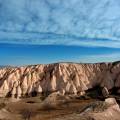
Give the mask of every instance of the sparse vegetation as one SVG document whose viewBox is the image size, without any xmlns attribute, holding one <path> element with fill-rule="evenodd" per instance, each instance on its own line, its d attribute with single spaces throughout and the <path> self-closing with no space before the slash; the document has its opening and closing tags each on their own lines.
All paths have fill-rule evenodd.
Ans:
<svg viewBox="0 0 120 120">
<path fill-rule="evenodd" d="M 0 103 L 0 110 L 6 106 L 6 104 L 4 103 Z"/>
<path fill-rule="evenodd" d="M 22 110 L 20 114 L 21 114 L 24 120 L 30 120 L 30 119 L 32 112 L 30 110 L 24 109 L 26 110 Z"/>
<path fill-rule="evenodd" d="M 30 117 L 34 117 L 37 113 L 38 112 L 32 111 L 32 109 L 25 109 L 21 111 L 20 114 L 22 115 L 23 119 L 24 120 L 30 120 L 32 118 Z"/>
</svg>

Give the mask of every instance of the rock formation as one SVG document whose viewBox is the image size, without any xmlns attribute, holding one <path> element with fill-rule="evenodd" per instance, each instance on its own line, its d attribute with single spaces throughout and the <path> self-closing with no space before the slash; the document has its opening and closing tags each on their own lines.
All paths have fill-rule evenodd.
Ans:
<svg viewBox="0 0 120 120">
<path fill-rule="evenodd" d="M 105 99 L 105 101 L 98 101 L 90 103 L 89 102 L 86 106 L 85 104 L 85 109 L 83 109 L 83 112 L 79 113 L 80 112 L 76 113 L 73 113 L 65 116 L 61 116 L 58 118 L 54 119 L 55 120 L 64 120 L 62 119 L 67 120 L 120 120 L 120 108 L 115 99 L 113 98 L 107 98 L 109 99 Z M 53 120 L 53 119 L 51 119 L 49 120 Z"/>
<path fill-rule="evenodd" d="M 85 118 L 86 117 L 88 118 L 89 116 L 89 120 L 119 120 L 120 118 L 120 110 L 119 106 L 114 98 L 109 98 L 104 100 L 106 101 L 104 102 L 95 102 L 88 106 L 88 107 L 82 114 L 81 112 L 81 117 Z M 87 118 L 86 120 L 88 120 Z"/>
<path fill-rule="evenodd" d="M 117 62 L 113 63 L 107 63 L 87 64 L 67 63 L 59 63 L 43 65 L 36 65 L 20 67 L 9 67 L 1 68 L 0 71 L 0 97 L 4 97 L 8 95 L 19 97 L 26 95 L 30 95 L 35 92 L 37 93 L 48 92 L 52 92 L 57 91 L 63 94 L 69 93 L 70 94 L 82 94 L 87 90 L 92 88 L 96 86 L 101 86 L 99 87 L 105 88 L 109 91 L 114 88 L 117 88 L 117 93 L 120 93 L 120 62 Z"/>
</svg>

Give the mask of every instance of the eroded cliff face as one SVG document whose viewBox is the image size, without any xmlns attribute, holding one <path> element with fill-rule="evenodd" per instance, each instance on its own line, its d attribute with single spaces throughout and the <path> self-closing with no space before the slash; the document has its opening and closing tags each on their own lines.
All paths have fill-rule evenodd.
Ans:
<svg viewBox="0 0 120 120">
<path fill-rule="evenodd" d="M 118 94 L 120 91 L 120 62 L 115 62 L 117 63 L 111 63 L 91 64 L 85 64 L 65 63 L 60 63 L 44 65 L 37 65 L 21 67 L 12 68 L 12 67 L 0 69 L 0 97 L 4 97 L 8 95 L 9 93 L 13 97 L 19 97 L 23 96 L 27 94 L 29 95 L 33 92 L 36 91 L 37 93 L 48 92 L 58 91 L 62 93 L 63 94 L 67 93 L 72 94 L 76 94 L 78 93 L 82 95 L 85 91 L 98 85 L 102 87 L 106 87 L 109 90 L 115 87 L 119 88 L 118 89 Z"/>
</svg>

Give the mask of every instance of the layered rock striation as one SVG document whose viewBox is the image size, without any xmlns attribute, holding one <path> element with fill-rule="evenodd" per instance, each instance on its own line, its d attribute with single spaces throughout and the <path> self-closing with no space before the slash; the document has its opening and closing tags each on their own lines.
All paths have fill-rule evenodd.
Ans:
<svg viewBox="0 0 120 120">
<path fill-rule="evenodd" d="M 9 67 L 1 68 L 0 71 L 0 97 L 4 97 L 10 95 L 13 97 L 20 97 L 26 95 L 30 95 L 34 92 L 38 93 L 47 92 L 51 92 L 58 91 L 63 94 L 69 93 L 70 94 L 84 94 L 85 91 L 92 88 L 96 86 L 104 87 L 110 90 L 113 88 L 117 88 L 117 93 L 120 93 L 120 62 L 115 62 L 113 63 L 107 63 L 87 64 L 67 63 L 59 63 L 43 65 L 35 65 L 20 67 Z"/>
</svg>

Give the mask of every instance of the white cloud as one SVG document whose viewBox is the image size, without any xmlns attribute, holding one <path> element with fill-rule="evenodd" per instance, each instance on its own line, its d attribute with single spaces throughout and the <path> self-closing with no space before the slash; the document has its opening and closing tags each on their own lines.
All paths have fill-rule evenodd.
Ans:
<svg viewBox="0 0 120 120">
<path fill-rule="evenodd" d="M 120 23 L 120 7 L 119 0 L 99 0 L 101 1 L 95 0 L 18 0 L 0 0 L 0 42 L 4 42 L 17 43 L 17 39 L 18 39 L 18 43 L 23 43 L 23 42 L 22 38 L 26 40 L 26 44 L 30 42 L 30 44 L 54 44 L 75 45 L 99 46 L 110 47 L 115 47 L 120 48 L 120 27 L 119 29 Z M 89 40 L 79 39 L 68 37 L 64 37 L 59 39 L 60 35 L 61 34 L 67 36 L 71 35 L 80 37 L 89 38 L 96 38 L 96 42 L 94 39 L 94 41 L 90 39 Z M 59 34 L 59 37 L 52 39 L 46 38 L 47 33 L 54 33 L 51 35 Z M 38 33 L 42 33 L 46 36 L 41 39 L 41 35 Z M 103 41 L 102 38 L 106 38 L 110 40 L 107 41 Z M 101 41 L 97 39 L 97 38 L 101 38 Z M 119 41 L 114 41 L 114 40 L 118 40 Z"/>
<path fill-rule="evenodd" d="M 88 63 L 93 63 L 106 62 L 110 62 L 119 61 L 120 59 L 120 53 L 112 53 L 110 54 L 102 54 L 90 55 L 80 56 L 79 58 L 77 57 L 75 58 L 77 62 Z M 79 61 L 78 62 L 78 60 L 79 60 Z"/>
<path fill-rule="evenodd" d="M 38 45 L 36 44 L 41 45 L 65 45 L 72 46 L 72 45 L 76 46 L 80 46 L 97 47 L 105 47 L 120 48 L 120 41 L 118 40 L 113 39 L 115 38 L 111 39 L 107 39 L 103 38 L 104 39 L 100 38 L 102 39 L 95 38 L 81 37 L 79 37 L 71 35 L 58 34 L 46 33 L 35 33 L 29 32 L 25 33 L 17 32 L 13 33 L 15 32 L 7 32 L 7 36 L 6 37 L 6 32 L 0 32 L 0 43 L 7 43 L 24 44 L 33 44 Z"/>
</svg>

